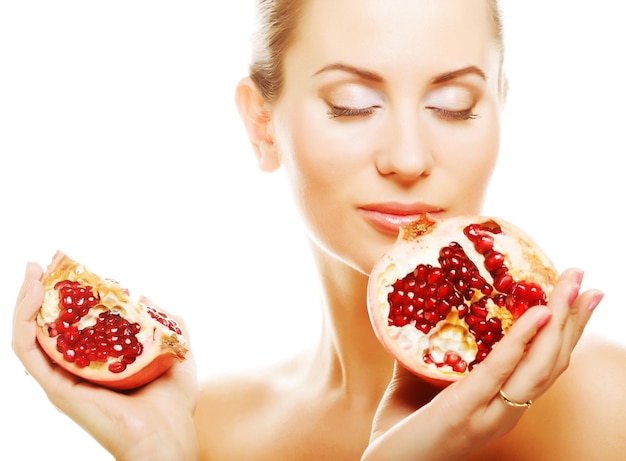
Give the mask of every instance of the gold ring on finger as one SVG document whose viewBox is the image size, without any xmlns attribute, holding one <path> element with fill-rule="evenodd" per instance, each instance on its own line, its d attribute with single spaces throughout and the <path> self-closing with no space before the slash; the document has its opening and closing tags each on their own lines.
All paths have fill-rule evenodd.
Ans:
<svg viewBox="0 0 626 461">
<path fill-rule="evenodd" d="M 508 397 L 505 394 L 501 388 L 499 392 L 499 393 L 504 402 L 508 405 L 515 408 L 524 408 L 529 409 L 533 403 L 531 399 L 527 401 L 522 403 L 512 400 Z"/>
</svg>

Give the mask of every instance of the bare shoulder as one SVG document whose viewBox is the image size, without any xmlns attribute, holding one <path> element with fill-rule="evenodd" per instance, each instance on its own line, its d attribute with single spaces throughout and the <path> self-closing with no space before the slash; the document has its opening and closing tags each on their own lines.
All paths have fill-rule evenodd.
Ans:
<svg viewBox="0 0 626 461">
<path fill-rule="evenodd" d="M 580 341 L 572 355 L 570 366 L 555 385 L 549 397 L 551 401 L 558 403 L 572 405 L 571 398 L 581 401 L 582 411 L 589 411 L 596 412 L 605 408 L 626 409 L 626 394 L 624 390 L 626 386 L 626 345 L 604 337 L 595 335 L 585 335 Z M 613 415 L 614 411 L 604 417 L 609 419 L 613 416 L 625 418 L 626 412 Z M 626 426 L 622 426 L 625 431 Z"/>
<path fill-rule="evenodd" d="M 569 459 L 587 459 L 622 460 L 626 451 L 626 365 L 626 348 L 623 344 L 601 337 L 589 335 L 583 337 L 573 355 L 569 368 L 557 382 L 546 397 L 546 408 L 544 412 L 558 415 L 557 423 L 564 429 L 558 431 L 559 440 L 571 447 L 572 455 Z"/>
<path fill-rule="evenodd" d="M 280 381 L 279 375 L 281 368 L 276 366 L 261 369 L 247 370 L 242 372 L 219 375 L 206 380 L 202 383 L 196 408 L 196 419 L 203 427 L 220 426 L 230 419 L 235 418 L 239 420 L 245 415 L 253 415 L 262 409 L 276 392 Z"/>
<path fill-rule="evenodd" d="M 587 335 L 581 340 L 572 356 L 570 366 L 546 394 L 539 398 L 523 417 L 516 429 L 505 437 L 505 444 L 518 447 L 526 455 L 516 459 L 550 460 L 557 459 L 578 460 L 601 459 L 605 461 L 623 460 L 626 452 L 626 361 L 626 348 L 623 344 L 614 342 L 602 337 Z"/>
<path fill-rule="evenodd" d="M 239 373 L 226 374 L 210 378 L 202 383 L 195 411 L 194 418 L 203 460 L 218 459 L 251 459 L 255 458 L 247 451 L 260 448 L 267 436 L 266 432 L 271 430 L 268 416 L 281 410 L 281 389 L 288 385 L 293 373 L 293 367 L 290 362 L 269 367 L 249 370 Z M 242 440 L 246 440 L 247 446 L 242 445 Z"/>
</svg>

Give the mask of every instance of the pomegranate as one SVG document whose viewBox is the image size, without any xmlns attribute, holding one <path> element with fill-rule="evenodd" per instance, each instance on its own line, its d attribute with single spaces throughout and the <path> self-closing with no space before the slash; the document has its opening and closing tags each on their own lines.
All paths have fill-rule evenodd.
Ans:
<svg viewBox="0 0 626 461">
<path fill-rule="evenodd" d="M 171 367 L 176 360 L 183 360 L 187 351 L 187 342 L 179 326 L 175 321 L 156 309 L 130 297 L 128 290 L 121 288 L 117 282 L 100 277 L 59 251 L 55 255 L 42 278 L 45 291 L 44 299 L 37 317 L 37 340 L 52 361 L 80 378 L 115 390 L 127 390 L 137 388 L 155 379 Z"/>
<path fill-rule="evenodd" d="M 374 330 L 379 340 L 398 361 L 417 375 L 436 385 L 445 386 L 467 374 L 485 358 L 518 318 L 530 307 L 546 303 L 555 285 L 558 274 L 553 264 L 535 242 L 516 226 L 499 218 L 480 216 L 463 216 L 440 220 L 425 214 L 400 229 L 396 242 L 372 268 L 368 286 L 368 310 Z"/>
</svg>

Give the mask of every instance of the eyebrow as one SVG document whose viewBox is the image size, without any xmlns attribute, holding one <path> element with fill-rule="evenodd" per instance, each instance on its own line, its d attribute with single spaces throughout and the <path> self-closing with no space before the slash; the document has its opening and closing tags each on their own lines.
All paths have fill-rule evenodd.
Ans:
<svg viewBox="0 0 626 461">
<path fill-rule="evenodd" d="M 316 76 L 325 72 L 337 70 L 353 74 L 365 80 L 379 83 L 384 81 L 383 77 L 373 72 L 349 65 L 340 63 L 335 63 L 325 66 L 312 75 Z M 485 72 L 478 67 L 474 65 L 441 74 L 434 77 L 431 82 L 433 84 L 439 84 L 470 74 L 478 75 L 480 77 L 485 80 L 487 79 Z"/>
<path fill-rule="evenodd" d="M 476 66 L 470 66 L 449 72 L 444 73 L 439 75 L 432 79 L 432 84 L 438 84 L 446 82 L 453 79 L 461 77 L 465 75 L 472 74 L 477 75 L 483 79 L 487 80 L 486 74 L 483 70 Z"/>
<path fill-rule="evenodd" d="M 337 70 L 353 74 L 365 80 L 376 82 L 382 82 L 384 79 L 379 75 L 373 72 L 369 71 L 353 66 L 345 64 L 339 63 L 336 63 L 325 66 L 313 74 L 315 76 L 330 71 Z"/>
</svg>

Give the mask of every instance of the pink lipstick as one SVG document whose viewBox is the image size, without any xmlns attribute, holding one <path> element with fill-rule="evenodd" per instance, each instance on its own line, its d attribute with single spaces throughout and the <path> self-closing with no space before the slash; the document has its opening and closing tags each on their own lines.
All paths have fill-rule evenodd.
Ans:
<svg viewBox="0 0 626 461">
<path fill-rule="evenodd" d="M 413 221 L 421 214 L 426 212 L 435 215 L 443 211 L 441 208 L 423 203 L 404 204 L 395 202 L 384 202 L 386 203 L 369 204 L 359 208 L 366 220 L 374 227 L 380 231 L 397 236 L 399 227 L 406 225 Z"/>
</svg>

